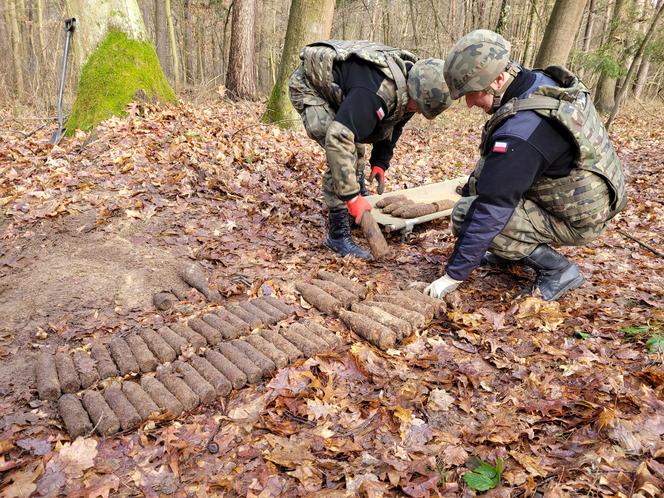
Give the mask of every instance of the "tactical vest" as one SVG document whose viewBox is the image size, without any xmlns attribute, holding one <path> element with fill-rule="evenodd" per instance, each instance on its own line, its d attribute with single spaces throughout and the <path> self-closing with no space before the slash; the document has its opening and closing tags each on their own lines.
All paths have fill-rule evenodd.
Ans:
<svg viewBox="0 0 664 498">
<path fill-rule="evenodd" d="M 300 53 L 305 75 L 312 86 L 329 102 L 338 108 L 344 97 L 343 92 L 339 86 L 334 80 L 333 71 L 333 63 L 342 62 L 355 57 L 372 64 L 384 74 L 387 79 L 377 92 L 388 108 L 387 116 L 380 123 L 382 129 L 390 128 L 404 117 L 408 100 L 406 61 L 414 63 L 419 59 L 408 50 L 398 49 L 368 41 L 356 41 L 328 40 L 310 44 L 304 47 Z"/>
<path fill-rule="evenodd" d="M 561 86 L 541 85 L 526 98 L 515 98 L 501 106 L 485 125 L 480 148 L 483 159 L 490 151 L 490 137 L 504 120 L 523 110 L 531 110 L 546 118 L 553 119 L 566 128 L 574 139 L 578 149 L 576 164 L 570 175 L 562 178 L 539 177 L 524 196 L 544 206 L 553 213 L 573 222 L 591 219 L 604 208 L 606 201 L 600 198 L 608 192 L 610 199 L 610 211 L 605 221 L 613 217 L 624 208 L 627 200 L 622 167 L 593 103 L 588 90 L 571 72 L 560 66 L 550 66 L 542 72 L 562 85 Z"/>
</svg>

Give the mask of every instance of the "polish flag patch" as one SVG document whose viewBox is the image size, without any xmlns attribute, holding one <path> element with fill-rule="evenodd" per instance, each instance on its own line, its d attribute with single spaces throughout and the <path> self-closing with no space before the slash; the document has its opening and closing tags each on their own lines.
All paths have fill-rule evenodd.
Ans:
<svg viewBox="0 0 664 498">
<path fill-rule="evenodd" d="M 382 107 L 379 107 L 379 108 L 376 112 L 379 122 L 380 120 L 381 122 L 385 115 L 385 113 Z"/>
<path fill-rule="evenodd" d="M 505 142 L 500 142 L 498 141 L 494 143 L 494 145 L 492 151 L 495 152 L 499 153 L 503 153 L 507 152 L 507 143 Z"/>
</svg>

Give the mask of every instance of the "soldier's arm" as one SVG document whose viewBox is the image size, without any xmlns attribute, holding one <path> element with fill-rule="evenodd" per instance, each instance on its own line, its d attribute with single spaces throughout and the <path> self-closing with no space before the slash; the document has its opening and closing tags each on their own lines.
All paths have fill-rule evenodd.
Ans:
<svg viewBox="0 0 664 498">
<path fill-rule="evenodd" d="M 412 112 L 394 126 L 393 132 L 390 138 L 375 143 L 372 149 L 372 151 L 369 164 L 379 166 L 384 170 L 388 169 L 392 158 L 394 149 L 403 131 L 404 126 L 413 115 Z"/>
</svg>

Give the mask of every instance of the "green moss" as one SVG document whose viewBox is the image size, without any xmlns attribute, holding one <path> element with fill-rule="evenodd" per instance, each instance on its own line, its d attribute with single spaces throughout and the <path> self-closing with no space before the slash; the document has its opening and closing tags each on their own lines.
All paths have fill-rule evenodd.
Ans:
<svg viewBox="0 0 664 498">
<path fill-rule="evenodd" d="M 159 100 L 165 102 L 174 102 L 176 97 L 165 76 L 153 47 L 150 43 L 131 39 L 123 32 L 110 31 L 104 40 L 90 56 L 82 70 L 77 91 L 76 100 L 66 125 L 67 133 L 71 135 L 76 129 L 89 130 L 112 115 L 124 115 L 127 104 L 137 98 L 137 94 L 149 100 Z"/>
<path fill-rule="evenodd" d="M 296 128 L 300 122 L 299 116 L 293 107 L 288 97 L 287 84 L 276 84 L 273 88 L 271 95 L 268 101 L 266 110 L 262 118 L 262 122 L 270 124 L 274 123 L 283 128 Z"/>
</svg>

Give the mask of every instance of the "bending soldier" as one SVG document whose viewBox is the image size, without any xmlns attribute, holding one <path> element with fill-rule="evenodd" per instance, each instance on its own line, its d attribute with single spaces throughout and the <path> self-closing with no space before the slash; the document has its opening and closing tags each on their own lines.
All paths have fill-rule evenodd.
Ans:
<svg viewBox="0 0 664 498">
<path fill-rule="evenodd" d="M 500 265 L 523 264 L 538 272 L 534 287 L 545 300 L 556 300 L 565 292 L 582 285 L 584 278 L 575 264 L 553 249 L 551 245 L 584 245 L 600 236 L 606 229 L 608 222 L 627 204 L 622 167 L 585 86 L 565 68 L 553 65 L 542 71 L 531 71 L 510 60 L 510 43 L 498 34 L 487 30 L 476 30 L 462 37 L 451 50 L 445 64 L 445 76 L 452 99 L 465 98 L 468 107 L 479 107 L 492 116 L 485 125 L 480 149 L 481 157 L 452 213 L 453 232 L 458 237 L 443 276 L 427 287 L 424 292 L 439 298 L 456 287 L 480 264 Z"/>
<path fill-rule="evenodd" d="M 370 163 L 372 167 L 370 180 L 377 179 L 378 192 L 382 194 L 385 183 L 385 174 L 404 125 L 415 113 L 420 112 L 428 119 L 433 119 L 451 104 L 443 75 L 444 61 L 437 59 L 420 60 L 410 52 L 367 41 L 349 41 L 327 40 L 305 46 L 300 55 L 302 61 L 291 77 L 289 83 L 289 95 L 294 107 L 302 118 L 307 134 L 325 149 L 328 168 L 323 176 L 323 191 L 325 203 L 328 209 L 328 232 L 325 245 L 342 256 L 350 254 L 369 260 L 370 254 L 356 244 L 351 237 L 349 213 L 359 222 L 363 212 L 372 209 L 364 197 L 364 144 L 373 143 Z"/>
</svg>

